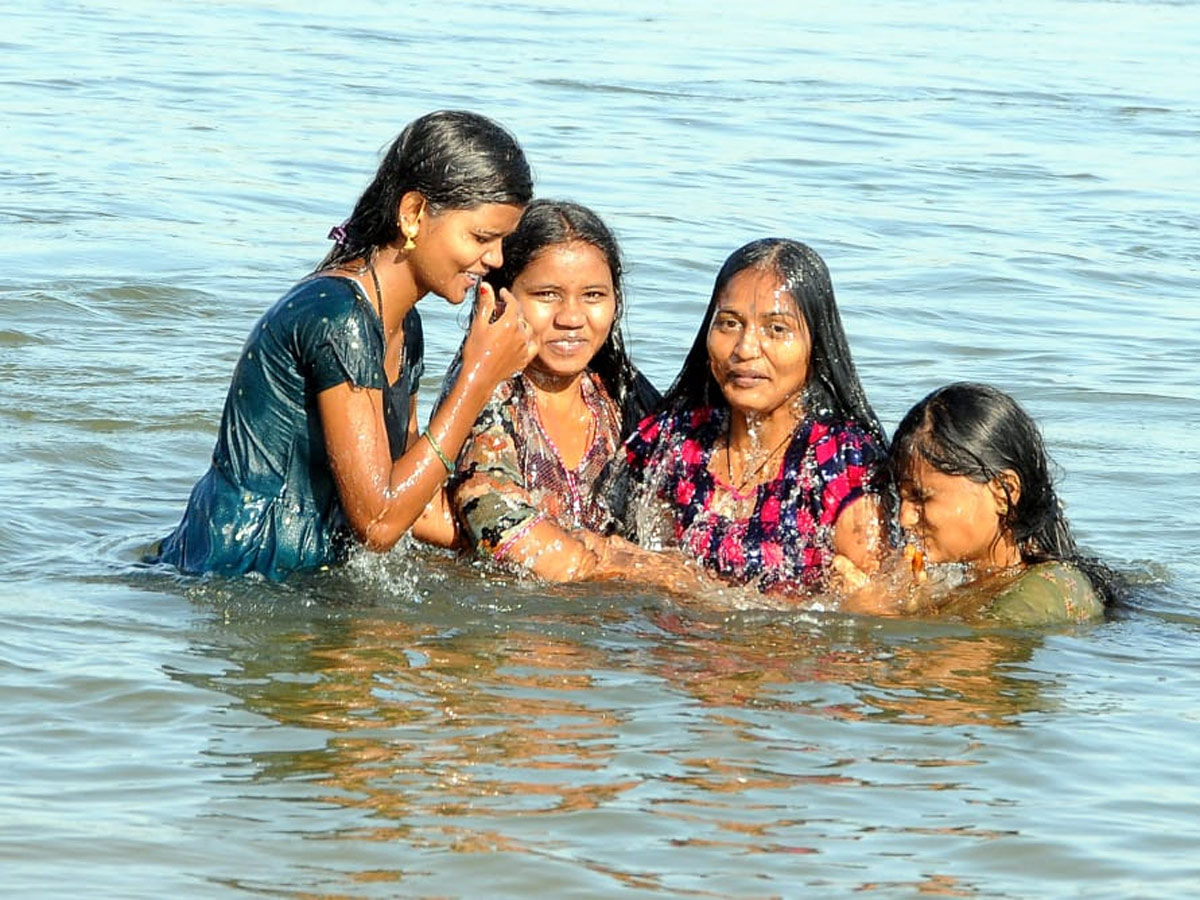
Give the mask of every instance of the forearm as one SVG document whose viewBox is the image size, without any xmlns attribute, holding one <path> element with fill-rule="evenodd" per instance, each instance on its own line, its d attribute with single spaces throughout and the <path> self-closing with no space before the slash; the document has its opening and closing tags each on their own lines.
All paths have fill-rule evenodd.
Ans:
<svg viewBox="0 0 1200 900">
<path fill-rule="evenodd" d="M 555 523 L 546 519 L 539 519 L 517 537 L 502 545 L 497 552 L 497 558 L 520 566 L 546 581 L 557 582 L 576 582 L 589 580 L 596 574 L 599 562 L 598 558 L 582 539 L 573 535 Z"/>
<path fill-rule="evenodd" d="M 443 546 L 453 542 L 453 521 L 446 510 L 427 510 L 427 506 L 438 502 L 437 498 L 472 427 L 490 396 L 491 386 L 481 379 L 464 372 L 456 382 L 442 405 L 431 418 L 425 433 L 412 440 L 402 456 L 391 464 L 387 485 L 375 498 L 376 506 L 358 537 L 371 549 L 386 550 L 410 529 L 419 528 L 418 537 Z"/>
<path fill-rule="evenodd" d="M 414 522 L 412 530 L 413 536 L 422 541 L 436 546 L 449 548 L 457 546 L 459 539 L 457 524 L 447 499 L 445 491 L 439 489 L 418 519 Z"/>
</svg>

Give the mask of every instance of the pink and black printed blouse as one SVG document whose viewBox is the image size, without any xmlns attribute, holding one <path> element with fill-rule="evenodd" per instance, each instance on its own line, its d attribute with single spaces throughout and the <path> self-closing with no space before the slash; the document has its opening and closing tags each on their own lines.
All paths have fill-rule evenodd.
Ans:
<svg viewBox="0 0 1200 900">
<path fill-rule="evenodd" d="M 633 478 L 641 483 L 642 496 L 655 495 L 672 513 L 677 545 L 719 575 L 737 583 L 754 584 L 765 592 L 799 592 L 821 586 L 833 556 L 833 525 L 845 507 L 870 489 L 884 461 L 884 450 L 867 430 L 856 424 L 808 415 L 798 426 L 773 480 L 757 486 L 753 513 L 747 518 L 731 518 L 713 510 L 719 492 L 730 490 L 708 470 L 714 449 L 728 428 L 729 410 L 705 408 L 681 411 L 669 411 L 644 419 L 626 442 L 627 459 Z"/>
</svg>

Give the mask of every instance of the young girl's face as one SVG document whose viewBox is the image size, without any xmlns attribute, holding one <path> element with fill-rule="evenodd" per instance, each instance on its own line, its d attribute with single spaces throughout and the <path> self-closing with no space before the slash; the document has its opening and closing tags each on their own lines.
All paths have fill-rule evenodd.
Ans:
<svg viewBox="0 0 1200 900">
<path fill-rule="evenodd" d="M 920 540 L 927 560 L 934 563 L 966 563 L 987 568 L 1011 565 L 1020 559 L 1012 559 L 1013 545 L 1003 524 L 1006 502 L 1004 492 L 993 483 L 980 483 L 965 476 L 942 473 L 919 456 L 907 461 L 900 484 L 900 525 Z"/>
<path fill-rule="evenodd" d="M 512 291 L 538 345 L 538 353 L 529 367 L 558 377 L 571 377 L 582 373 L 608 337 L 614 322 L 616 310 L 616 297 L 610 265 L 604 253 L 593 245 L 577 241 L 552 245 L 538 254 L 514 279 Z"/>
</svg>

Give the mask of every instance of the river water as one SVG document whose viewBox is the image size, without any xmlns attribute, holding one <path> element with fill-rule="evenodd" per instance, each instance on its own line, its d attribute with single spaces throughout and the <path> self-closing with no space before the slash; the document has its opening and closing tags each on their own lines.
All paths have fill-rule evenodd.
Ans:
<svg viewBox="0 0 1200 900">
<path fill-rule="evenodd" d="M 498 2 L 31 0 L 0 13 L 0 256 L 0 882 L 11 897 L 778 897 L 783 896 L 1178 897 L 1200 889 L 1200 564 L 1200 387 L 1200 116 L 1194 58 L 1200 31 L 1198 4 L 1080 0 L 802 4 Z M 507 124 L 527 147 L 540 193 L 593 205 L 619 233 L 629 263 L 630 331 L 636 361 L 662 387 L 677 371 L 723 257 L 746 240 L 772 233 L 808 241 L 828 260 L 861 377 L 888 429 L 927 390 L 954 379 L 987 380 L 1015 394 L 1041 421 L 1079 541 L 1135 581 L 1131 604 L 1103 625 L 1037 633 L 752 610 L 731 615 L 684 609 L 633 584 L 555 589 L 508 581 L 414 546 L 288 585 L 179 579 L 136 566 L 139 550 L 174 525 L 209 455 L 230 370 L 252 321 L 326 251 L 326 231 L 345 216 L 392 136 L 414 116 L 441 106 L 477 109 Z M 424 409 L 462 332 L 462 315 L 432 297 L 422 302 L 429 353 Z"/>
</svg>

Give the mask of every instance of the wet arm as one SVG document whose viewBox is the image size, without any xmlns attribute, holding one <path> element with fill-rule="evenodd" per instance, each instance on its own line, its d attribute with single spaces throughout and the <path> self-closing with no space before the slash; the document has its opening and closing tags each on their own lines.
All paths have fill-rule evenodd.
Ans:
<svg viewBox="0 0 1200 900">
<path fill-rule="evenodd" d="M 432 499 L 413 526 L 413 535 L 424 542 L 443 547 L 453 547 L 457 545 L 459 537 L 456 522 L 443 484 L 435 493 Z M 417 399 L 415 393 L 412 398 L 409 419 L 409 430 L 406 447 L 412 448 L 421 438 L 417 426 Z"/>
<path fill-rule="evenodd" d="M 848 559 L 859 570 L 869 575 L 877 570 L 888 549 L 880 500 L 872 494 L 863 494 L 844 507 L 834 524 L 833 547 L 835 553 Z"/>
<path fill-rule="evenodd" d="M 370 549 L 381 551 L 389 549 L 413 526 L 449 475 L 432 442 L 424 438 L 411 442 L 402 456 L 393 463 L 383 417 L 382 390 L 358 387 L 347 382 L 328 388 L 316 396 L 332 472 L 352 533 Z M 507 303 L 504 312 L 493 322 L 491 316 L 496 303 L 489 291 L 483 293 L 464 347 L 464 365 L 448 396 L 428 423 L 427 431 L 447 458 L 453 461 L 497 383 L 526 364 L 534 349 L 514 303 Z"/>
</svg>

